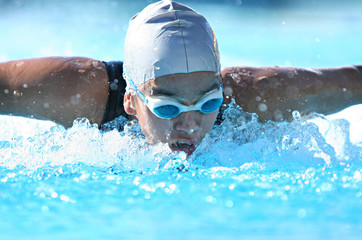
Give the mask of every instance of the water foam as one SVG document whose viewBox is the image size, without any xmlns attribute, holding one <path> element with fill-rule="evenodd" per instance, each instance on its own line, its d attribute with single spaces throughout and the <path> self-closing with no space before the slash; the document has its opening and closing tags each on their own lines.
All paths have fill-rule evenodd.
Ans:
<svg viewBox="0 0 362 240">
<path fill-rule="evenodd" d="M 238 106 L 232 103 L 225 111 L 224 120 L 221 125 L 215 127 L 204 139 L 193 155 L 187 159 L 184 153 L 173 153 L 166 144 L 160 143 L 152 146 L 148 144 L 137 122 L 129 122 L 121 117 L 113 121 L 113 130 L 103 131 L 98 129 L 97 125 L 89 123 L 88 119 L 77 119 L 71 128 L 65 129 L 61 126 L 53 126 L 45 130 L 40 128 L 38 132 L 27 137 L 21 130 L 19 135 L 9 138 L 9 132 L 5 131 L 4 139 L 0 143 L 0 166 L 11 169 L 20 167 L 33 170 L 44 167 L 57 167 L 69 164 L 75 165 L 79 164 L 101 168 L 112 168 L 121 171 L 129 171 L 133 170 L 142 171 L 168 168 L 183 169 L 187 167 L 207 168 L 212 167 L 239 167 L 249 163 L 257 164 L 264 168 L 270 169 L 295 168 L 325 165 L 340 161 L 357 161 L 361 159 L 361 146 L 350 141 L 350 123 L 344 119 L 337 119 L 331 120 L 321 117 L 317 120 L 328 124 L 328 129 L 323 131 L 314 123 L 300 120 L 298 113 L 294 112 L 296 121 L 291 123 L 283 122 L 273 122 L 261 123 L 257 121 L 257 115 L 243 112 Z M 115 129 L 121 125 L 125 130 L 120 132 Z"/>
</svg>

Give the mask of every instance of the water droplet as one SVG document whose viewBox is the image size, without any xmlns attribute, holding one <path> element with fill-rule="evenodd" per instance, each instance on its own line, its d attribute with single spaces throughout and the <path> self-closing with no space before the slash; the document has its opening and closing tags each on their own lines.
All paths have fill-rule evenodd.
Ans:
<svg viewBox="0 0 362 240">
<path fill-rule="evenodd" d="M 25 63 L 22 61 L 20 61 L 16 63 L 16 67 L 19 67 L 23 65 Z"/>
<path fill-rule="evenodd" d="M 289 78 L 294 78 L 295 75 L 296 74 L 291 71 L 288 71 L 287 74 Z"/>
<path fill-rule="evenodd" d="M 260 103 L 258 107 L 259 111 L 263 112 L 267 111 L 268 108 L 266 104 L 262 103 L 261 104 Z"/>
<path fill-rule="evenodd" d="M 112 82 L 111 84 L 110 82 L 110 89 L 113 90 L 117 90 L 118 89 L 118 85 L 116 83 Z"/>
<path fill-rule="evenodd" d="M 13 93 L 14 96 L 18 97 L 22 96 L 22 93 L 17 90 L 14 90 Z"/>
<path fill-rule="evenodd" d="M 300 111 L 294 110 L 292 113 L 293 118 L 296 122 L 300 122 L 301 120 L 301 116 L 299 112 Z"/>
<path fill-rule="evenodd" d="M 230 96 L 232 96 L 233 92 L 232 88 L 230 87 L 225 87 L 224 91 L 225 95 Z"/>
<path fill-rule="evenodd" d="M 145 199 L 150 199 L 151 197 L 152 196 L 148 193 L 147 192 L 144 196 Z"/>
<path fill-rule="evenodd" d="M 6 183 L 8 179 L 8 177 L 3 177 L 5 178 L 1 179 L 1 182 Z"/>
<path fill-rule="evenodd" d="M 361 173 L 359 171 L 355 171 L 353 178 L 354 179 L 358 181 L 361 181 L 362 179 Z"/>
<path fill-rule="evenodd" d="M 60 200 L 67 202 L 71 199 L 67 196 L 62 194 L 61 196 L 60 194 Z"/>
<path fill-rule="evenodd" d="M 70 100 L 73 105 L 79 104 L 81 95 L 79 93 L 77 94 L 73 96 L 72 96 Z"/>
<path fill-rule="evenodd" d="M 176 189 L 176 184 L 170 184 L 169 187 L 170 190 L 173 191 Z"/>
<path fill-rule="evenodd" d="M 139 177 L 135 177 L 134 181 L 132 182 L 136 185 L 139 185 L 141 183 L 139 182 L 140 178 Z"/>
</svg>

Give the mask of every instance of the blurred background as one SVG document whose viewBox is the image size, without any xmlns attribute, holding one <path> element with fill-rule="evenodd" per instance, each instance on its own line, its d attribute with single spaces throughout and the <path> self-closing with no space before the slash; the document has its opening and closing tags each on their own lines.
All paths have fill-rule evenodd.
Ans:
<svg viewBox="0 0 362 240">
<path fill-rule="evenodd" d="M 337 1 L 331 0 L 212 0 L 184 1 L 180 0 L 205 16 L 209 21 L 218 39 L 222 66 L 249 65 L 255 66 L 276 65 L 307 67 L 330 67 L 354 64 L 362 64 L 362 1 L 354 0 Z M 23 58 L 50 56 L 85 56 L 103 60 L 123 60 L 123 45 L 129 19 L 150 3 L 156 1 L 142 0 L 106 0 L 102 1 L 94 0 L 82 0 L 78 1 L 66 0 L 0 0 L 0 61 L 4 61 Z"/>
</svg>

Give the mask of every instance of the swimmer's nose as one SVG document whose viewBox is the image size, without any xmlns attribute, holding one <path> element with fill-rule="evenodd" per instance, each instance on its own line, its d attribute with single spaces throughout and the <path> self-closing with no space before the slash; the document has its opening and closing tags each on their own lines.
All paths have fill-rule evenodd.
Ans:
<svg viewBox="0 0 362 240">
<path fill-rule="evenodd" d="M 187 112 L 181 113 L 179 117 L 178 116 L 178 121 L 176 124 L 176 130 L 181 131 L 189 135 L 193 134 L 193 133 L 198 131 L 200 129 L 200 125 L 198 121 L 197 120 L 197 114 L 199 114 L 195 111 L 191 111 Z"/>
</svg>

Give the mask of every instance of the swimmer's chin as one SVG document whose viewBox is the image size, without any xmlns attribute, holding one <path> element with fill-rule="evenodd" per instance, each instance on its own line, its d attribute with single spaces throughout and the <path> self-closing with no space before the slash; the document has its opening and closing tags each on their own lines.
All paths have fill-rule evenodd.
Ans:
<svg viewBox="0 0 362 240">
<path fill-rule="evenodd" d="M 189 156 L 195 151 L 197 146 L 193 143 L 192 142 L 176 141 L 178 142 L 169 143 L 169 146 L 172 151 L 180 152 L 180 151 L 184 152 Z"/>
</svg>

